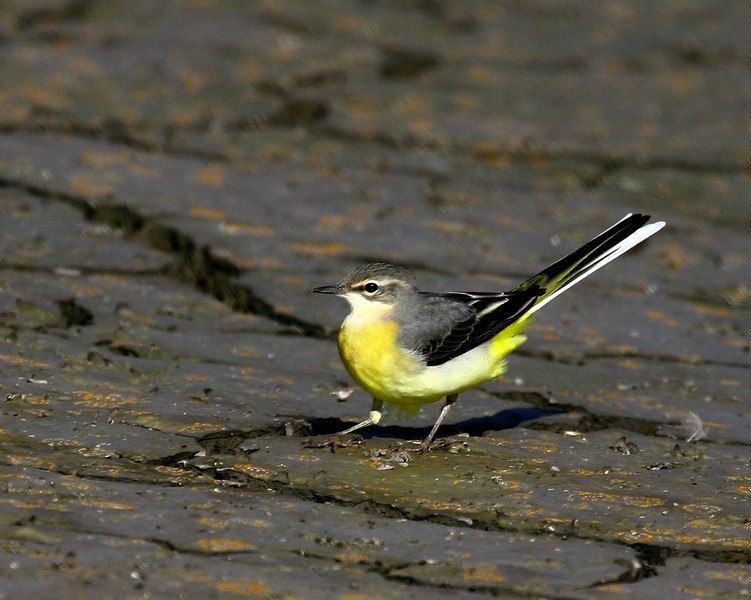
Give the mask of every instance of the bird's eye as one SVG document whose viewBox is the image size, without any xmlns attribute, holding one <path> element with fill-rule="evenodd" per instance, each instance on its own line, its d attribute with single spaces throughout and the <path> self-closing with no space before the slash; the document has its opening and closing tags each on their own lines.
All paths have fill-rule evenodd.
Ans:
<svg viewBox="0 0 751 600">
<path fill-rule="evenodd" d="M 366 293 L 370 294 L 374 294 L 378 292 L 380 288 L 378 284 L 372 281 L 365 284 L 363 289 L 364 289 Z"/>
</svg>

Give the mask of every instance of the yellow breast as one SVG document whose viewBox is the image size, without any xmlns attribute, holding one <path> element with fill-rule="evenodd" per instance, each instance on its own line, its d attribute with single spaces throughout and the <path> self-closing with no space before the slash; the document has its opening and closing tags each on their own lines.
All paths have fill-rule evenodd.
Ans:
<svg viewBox="0 0 751 600">
<path fill-rule="evenodd" d="M 400 349 L 398 343 L 398 328 L 395 322 L 382 319 L 370 320 L 366 322 L 347 318 L 343 324 L 339 336 L 339 350 L 343 363 L 355 381 L 371 394 L 387 401 L 394 401 L 398 399 L 399 380 L 409 377 L 417 366 L 417 359 Z"/>
</svg>

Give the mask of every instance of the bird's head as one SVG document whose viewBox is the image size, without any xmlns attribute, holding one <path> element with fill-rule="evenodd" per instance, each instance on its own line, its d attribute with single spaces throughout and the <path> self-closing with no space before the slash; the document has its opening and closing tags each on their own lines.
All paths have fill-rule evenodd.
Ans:
<svg viewBox="0 0 751 600">
<path fill-rule="evenodd" d="M 315 288 L 311 291 L 316 293 L 337 295 L 348 301 L 354 311 L 366 308 L 370 311 L 377 309 L 381 312 L 407 300 L 415 296 L 419 293 L 416 287 L 411 283 L 412 275 L 410 271 L 402 267 L 386 263 L 373 263 L 360 266 L 352 271 L 338 283 Z"/>
</svg>

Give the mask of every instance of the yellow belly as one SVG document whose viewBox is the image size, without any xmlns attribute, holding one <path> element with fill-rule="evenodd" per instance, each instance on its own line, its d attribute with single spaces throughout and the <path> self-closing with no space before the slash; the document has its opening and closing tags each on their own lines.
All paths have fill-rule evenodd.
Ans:
<svg viewBox="0 0 751 600">
<path fill-rule="evenodd" d="M 417 391 L 411 389 L 415 375 L 421 367 L 419 357 L 401 350 L 397 345 L 398 333 L 396 324 L 391 321 L 380 321 L 362 327 L 345 321 L 340 331 L 338 343 L 340 355 L 345 366 L 350 374 L 357 383 L 372 395 L 387 402 L 400 405 L 409 403 L 409 398 Z M 435 400 L 423 400 L 421 404 Z"/>
<path fill-rule="evenodd" d="M 496 338 L 441 365 L 427 367 L 419 354 L 402 350 L 398 344 L 398 328 L 395 322 L 385 319 L 370 320 L 366 322 L 346 318 L 339 335 L 339 350 L 343 363 L 354 380 L 369 393 L 383 401 L 396 405 L 408 411 L 416 410 L 423 404 L 439 401 L 447 395 L 460 393 L 501 375 L 505 369 L 504 357 L 527 339 L 521 333 L 528 323 L 517 323 Z"/>
</svg>

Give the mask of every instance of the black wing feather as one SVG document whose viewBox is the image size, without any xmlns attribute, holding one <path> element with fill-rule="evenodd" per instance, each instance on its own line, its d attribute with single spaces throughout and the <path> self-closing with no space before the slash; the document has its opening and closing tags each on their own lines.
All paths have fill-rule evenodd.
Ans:
<svg viewBox="0 0 751 600">
<path fill-rule="evenodd" d="M 540 288 L 531 287 L 525 290 L 502 293 L 486 293 L 452 292 L 431 295 L 466 307 L 466 317 L 456 322 L 448 331 L 424 344 L 418 349 L 425 357 L 427 366 L 438 366 L 482 344 L 519 319 L 545 291 Z"/>
</svg>

